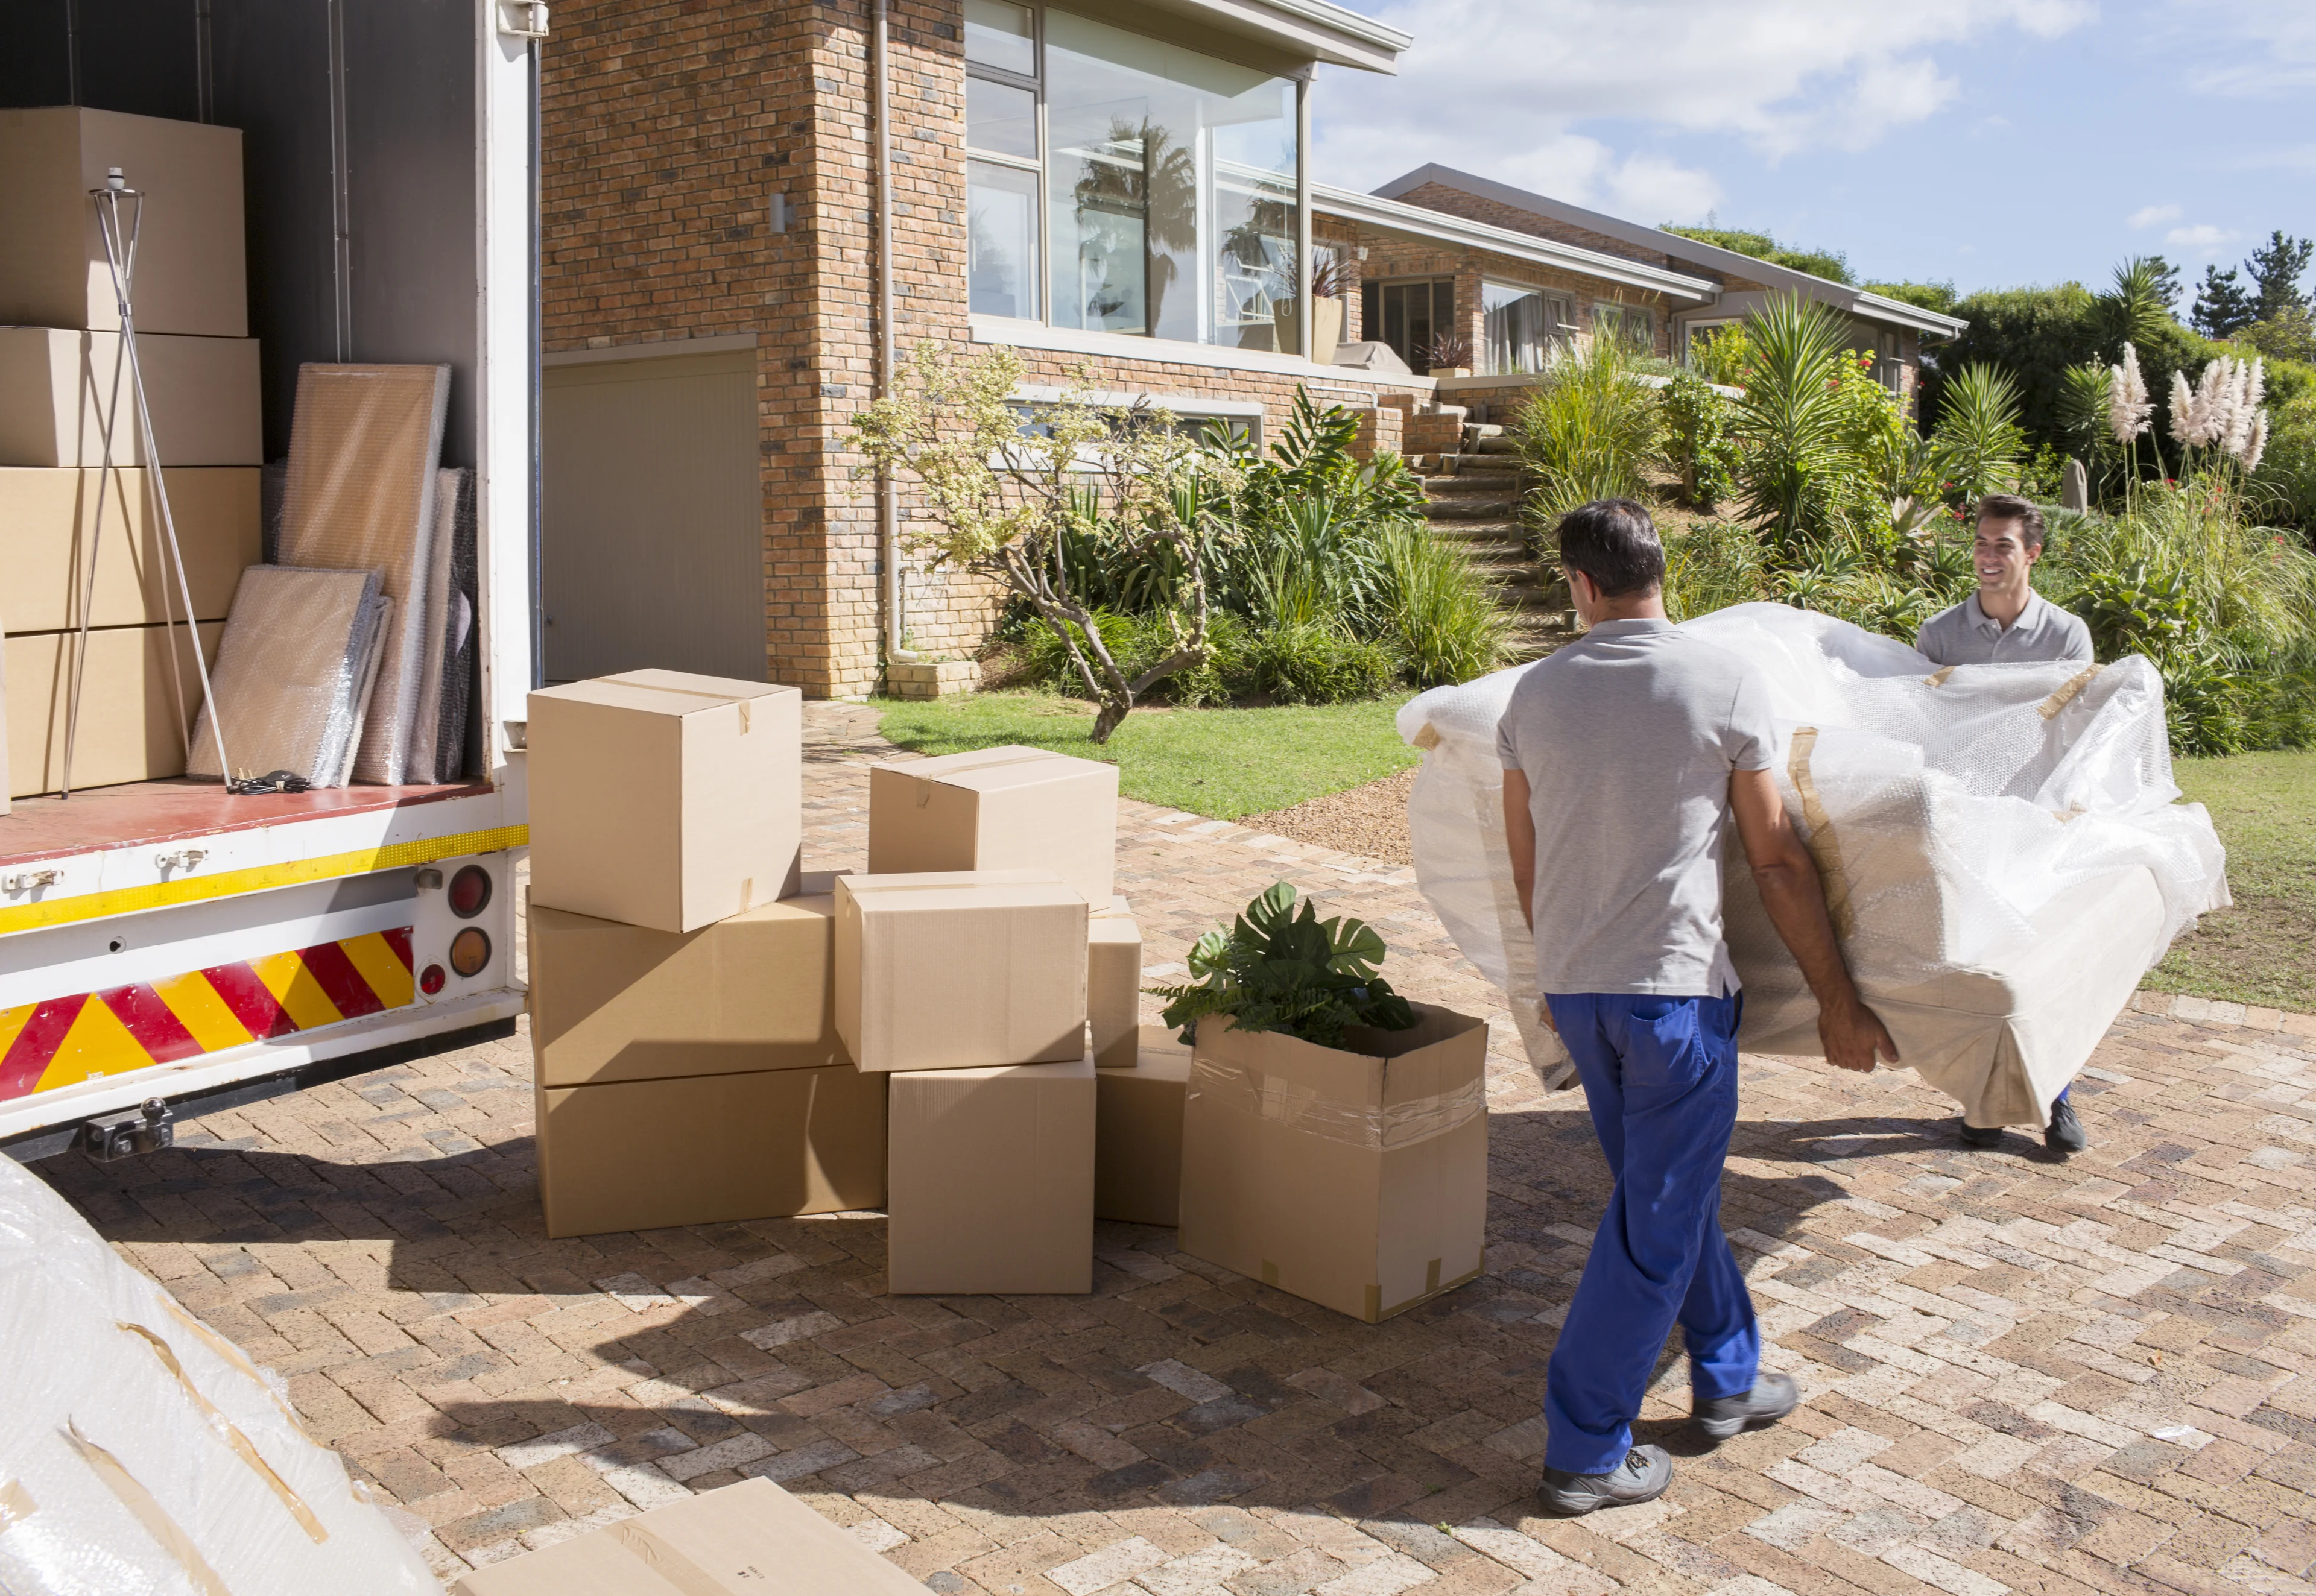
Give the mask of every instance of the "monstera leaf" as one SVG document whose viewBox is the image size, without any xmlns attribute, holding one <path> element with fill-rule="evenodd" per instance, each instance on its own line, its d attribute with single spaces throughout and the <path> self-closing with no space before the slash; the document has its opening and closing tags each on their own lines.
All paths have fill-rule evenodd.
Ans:
<svg viewBox="0 0 2316 1596">
<path fill-rule="evenodd" d="M 1322 921 L 1308 900 L 1298 905 L 1294 887 L 1279 881 L 1252 902 L 1227 930 L 1209 930 L 1193 945 L 1187 962 L 1193 983 L 1149 989 L 1170 1001 L 1162 1017 L 1190 1042 L 1198 1021 L 1207 1015 L 1230 1014 L 1239 1030 L 1282 1032 L 1321 1045 L 1341 1048 L 1348 1024 L 1397 1031 L 1414 1024 L 1413 1011 L 1377 972 L 1388 949 L 1380 935 L 1361 920 L 1341 918 Z"/>
</svg>

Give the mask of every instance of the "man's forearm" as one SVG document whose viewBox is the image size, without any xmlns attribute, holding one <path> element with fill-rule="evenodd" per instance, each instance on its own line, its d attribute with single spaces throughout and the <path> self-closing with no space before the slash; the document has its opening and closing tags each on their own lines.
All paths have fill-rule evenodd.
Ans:
<svg viewBox="0 0 2316 1596">
<path fill-rule="evenodd" d="M 1824 901 L 1821 882 L 1814 868 L 1805 859 L 1798 864 L 1783 859 L 1755 868 L 1755 879 L 1772 924 L 1793 955 L 1821 1009 L 1857 1004 L 1857 994 L 1837 943 Z"/>
</svg>

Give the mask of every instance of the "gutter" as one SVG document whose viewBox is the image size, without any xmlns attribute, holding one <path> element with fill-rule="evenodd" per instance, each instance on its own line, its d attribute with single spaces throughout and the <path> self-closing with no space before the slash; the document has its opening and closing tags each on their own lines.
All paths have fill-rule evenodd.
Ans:
<svg viewBox="0 0 2316 1596">
<path fill-rule="evenodd" d="M 894 184 L 890 155 L 888 45 L 888 0 L 871 0 L 871 95 L 873 109 L 876 313 L 875 398 L 889 397 L 895 385 L 892 225 Z M 880 471 L 877 478 L 879 563 L 886 627 L 885 652 L 887 661 L 913 661 L 916 656 L 905 648 L 905 593 L 901 572 L 898 536 L 897 486 L 888 471 Z"/>
<path fill-rule="evenodd" d="M 1537 235 L 1501 228 L 1396 200 L 1322 184 L 1312 185 L 1313 205 L 1320 213 L 1421 237 L 1480 248 L 1603 280 L 1658 292 L 1697 304 L 1710 303 L 1721 290 L 1715 282 L 1554 240 Z"/>
</svg>

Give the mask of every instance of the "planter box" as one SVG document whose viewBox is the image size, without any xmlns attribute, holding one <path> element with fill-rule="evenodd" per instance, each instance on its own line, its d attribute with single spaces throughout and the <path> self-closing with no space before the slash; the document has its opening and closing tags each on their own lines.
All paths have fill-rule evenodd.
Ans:
<svg viewBox="0 0 2316 1596">
<path fill-rule="evenodd" d="M 1239 1033 L 1225 1015 L 1199 1022 L 1184 1112 L 1180 1245 L 1184 1252 L 1374 1324 L 1474 1278 L 1483 1267 L 1487 1158 L 1484 1079 L 1486 1022 L 1418 1003 L 1416 1025 L 1403 1032 L 1351 1031 L 1350 1050 L 1329 1049 L 1278 1033 Z"/>
<path fill-rule="evenodd" d="M 886 665 L 886 690 L 892 697 L 912 700 L 931 700 L 941 696 L 972 692 L 979 687 L 982 673 L 979 663 L 972 661 L 891 662 Z"/>
</svg>

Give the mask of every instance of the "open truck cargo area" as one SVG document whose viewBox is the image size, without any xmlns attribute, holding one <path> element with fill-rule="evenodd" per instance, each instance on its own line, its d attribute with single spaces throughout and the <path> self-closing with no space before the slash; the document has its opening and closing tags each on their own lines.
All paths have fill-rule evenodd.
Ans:
<svg viewBox="0 0 2316 1596">
<path fill-rule="evenodd" d="M 76 1144 L 102 1157 L 165 1146 L 170 1117 L 289 1090 L 510 1027 L 526 1000 L 517 962 L 516 877 L 524 857 L 523 696 L 536 682 L 537 69 L 532 7 L 359 1 L 304 11 L 245 0 L 147 7 L 61 1 L 13 8 L 0 78 L 0 134 L 24 146 L 0 182 L 0 324 L 82 351 L 79 396 L 52 372 L 35 395 L 62 421 L 0 437 L 13 505 L 64 504 L 48 532 L 14 516 L 0 548 L 46 596 L 18 590 L 1 614 L 11 663 L 71 659 L 85 616 L 89 637 L 72 791 L 59 795 L 67 673 L 14 670 L 0 689 L 19 767 L 0 791 L 0 1151 L 40 1158 Z M 422 464 L 457 487 L 469 575 L 450 606 L 454 644 L 426 686 L 429 712 L 414 759 L 352 772 L 442 779 L 239 794 L 181 772 L 214 768 L 186 610 L 214 673 L 227 598 L 250 560 L 310 564 L 345 504 L 258 502 L 259 462 L 291 462 L 302 368 L 446 370 L 437 447 Z M 152 394 L 152 431 L 111 422 L 120 503 L 101 535 L 92 524 L 106 429 L 89 421 L 124 342 L 95 214 L 110 167 L 138 195 L 143 237 L 131 285 Z M 194 581 L 174 616 L 151 602 L 165 550 L 145 478 L 166 475 Z M 249 379 L 203 389 L 185 349 L 235 356 Z M 244 425 L 248 445 L 210 461 L 200 429 Z M 402 576 L 405 637 L 423 600 Z M 150 439 L 165 474 L 128 447 Z"/>
</svg>

